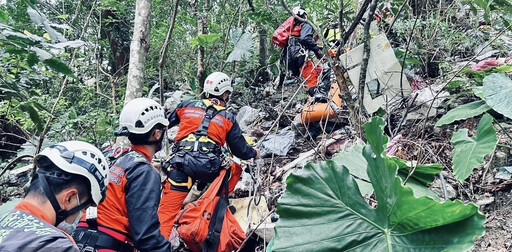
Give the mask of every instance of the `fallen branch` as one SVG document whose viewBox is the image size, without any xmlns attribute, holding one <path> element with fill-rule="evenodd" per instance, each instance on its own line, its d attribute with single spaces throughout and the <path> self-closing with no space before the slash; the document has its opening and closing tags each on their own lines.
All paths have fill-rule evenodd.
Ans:
<svg viewBox="0 0 512 252">
<path fill-rule="evenodd" d="M 239 252 L 244 247 L 246 243 L 254 233 L 260 225 L 264 223 L 267 218 L 272 215 L 275 211 L 275 209 L 272 209 L 260 222 L 246 237 L 236 252 Z"/>
<path fill-rule="evenodd" d="M 340 135 L 335 135 L 337 136 L 333 136 L 333 138 L 329 139 L 322 145 L 320 145 L 313 149 L 298 155 L 300 156 L 293 161 L 287 164 L 273 174 L 275 179 L 279 178 L 284 174 L 293 169 L 300 163 L 304 161 L 315 154 L 317 152 L 324 146 L 327 146 L 336 142 L 336 141 L 341 139 L 343 137 Z"/>
<path fill-rule="evenodd" d="M 33 158 L 34 156 L 27 154 L 25 154 L 17 157 L 7 164 L 4 169 L 0 172 L 0 177 L 2 177 L 6 171 L 10 170 L 12 166 L 13 168 L 15 164 L 16 164 L 21 160 L 28 157 Z"/>
</svg>

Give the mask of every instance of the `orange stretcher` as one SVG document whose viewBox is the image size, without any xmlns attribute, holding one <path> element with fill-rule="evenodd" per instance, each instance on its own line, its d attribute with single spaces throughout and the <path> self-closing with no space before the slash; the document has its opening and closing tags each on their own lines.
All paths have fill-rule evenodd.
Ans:
<svg viewBox="0 0 512 252">
<path fill-rule="evenodd" d="M 341 100 L 339 87 L 336 82 L 332 82 L 329 94 L 329 103 L 317 103 L 311 104 L 311 97 L 309 102 L 302 108 L 301 115 L 301 123 L 308 123 L 315 122 L 327 119 L 336 118 L 337 116 L 332 106 L 339 108 L 341 107 L 342 100 Z"/>
</svg>

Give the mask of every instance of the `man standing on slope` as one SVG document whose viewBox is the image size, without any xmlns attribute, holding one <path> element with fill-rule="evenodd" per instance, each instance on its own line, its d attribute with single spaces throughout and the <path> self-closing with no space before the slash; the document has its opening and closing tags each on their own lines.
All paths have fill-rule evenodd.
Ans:
<svg viewBox="0 0 512 252">
<path fill-rule="evenodd" d="M 108 169 L 106 160 L 100 150 L 90 144 L 79 141 L 69 141 L 53 145 L 45 149 L 33 159 L 37 169 L 37 173 L 30 185 L 26 197 L 11 211 L 0 218 L 0 251 L 23 251 L 74 252 L 79 250 L 70 235 L 74 230 L 85 208 L 99 204 L 105 197 L 108 180 L 107 175 Z"/>
<path fill-rule="evenodd" d="M 162 108 L 156 101 L 146 98 L 138 98 L 127 103 L 120 114 L 120 127 L 116 132 L 116 136 L 127 136 L 132 145 L 130 151 L 119 157 L 110 168 L 110 181 L 105 201 L 98 205 L 97 213 L 88 210 L 85 222 L 80 222 L 74 236 L 79 246 L 87 251 L 94 249 L 100 252 L 121 251 L 134 251 L 134 250 L 155 252 L 160 251 L 171 251 L 170 244 L 166 238 L 161 235 L 157 211 L 160 202 L 161 190 L 161 181 L 159 171 L 150 164 L 154 154 L 161 149 L 164 132 L 169 123 L 165 116 Z"/>
<path fill-rule="evenodd" d="M 314 31 L 311 25 L 305 22 L 295 19 L 292 28 L 288 44 L 283 51 L 282 57 L 284 62 L 286 63 L 293 76 L 297 76 L 301 75 L 305 82 L 307 87 L 309 96 L 314 97 L 317 102 L 327 102 L 328 94 L 331 85 L 330 78 L 330 68 L 328 67 L 315 67 L 312 60 L 306 58 L 308 51 L 313 52 L 319 60 L 323 57 L 320 49 L 316 43 L 314 37 Z M 299 17 L 303 19 L 307 19 L 307 12 L 299 6 L 292 9 L 292 12 Z M 321 72 L 322 80 L 319 84 L 318 82 L 318 78 Z"/>
<path fill-rule="evenodd" d="M 226 142 L 233 155 L 244 160 L 259 157 L 259 150 L 248 145 L 242 133 L 234 115 L 226 111 L 226 105 L 233 90 L 231 85 L 232 81 L 228 75 L 220 72 L 214 72 L 207 77 L 204 84 L 204 95 L 202 100 L 193 100 L 181 102 L 174 111 L 167 114 L 169 121 L 169 128 L 179 124 L 175 145 L 168 172 L 168 178 L 165 182 L 159 212 L 159 216 L 162 227 L 162 233 L 165 237 L 169 237 L 176 217 L 187 195 L 195 181 L 199 181 L 203 183 L 210 183 L 218 176 L 221 169 L 229 165 L 222 161 L 222 152 L 221 148 Z M 229 187 L 233 188 L 241 173 L 241 166 L 232 165 L 232 180 L 230 179 Z"/>
</svg>

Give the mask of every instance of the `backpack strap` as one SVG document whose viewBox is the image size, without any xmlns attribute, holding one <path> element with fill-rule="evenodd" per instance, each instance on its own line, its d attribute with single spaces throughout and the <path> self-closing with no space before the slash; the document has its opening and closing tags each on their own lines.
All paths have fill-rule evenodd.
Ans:
<svg viewBox="0 0 512 252">
<path fill-rule="evenodd" d="M 226 210 L 229 204 L 228 195 L 228 182 L 231 170 L 232 169 L 228 169 L 224 174 L 223 180 L 218 192 L 219 196 L 219 200 L 218 200 L 208 228 L 208 234 L 203 245 L 202 252 L 216 252 L 219 245 L 223 222 L 225 215 Z"/>
<path fill-rule="evenodd" d="M 204 117 L 201 123 L 195 133 L 198 136 L 207 136 L 209 126 L 210 126 L 211 119 L 212 119 L 217 115 L 219 111 L 212 105 L 210 105 L 206 108 Z"/>
</svg>

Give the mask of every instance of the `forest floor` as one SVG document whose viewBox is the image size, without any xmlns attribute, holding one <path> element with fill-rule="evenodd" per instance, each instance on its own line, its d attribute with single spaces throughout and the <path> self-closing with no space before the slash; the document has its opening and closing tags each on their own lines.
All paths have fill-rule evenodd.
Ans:
<svg viewBox="0 0 512 252">
<path fill-rule="evenodd" d="M 472 131 L 476 130 L 476 122 L 471 119 L 458 124 L 436 130 L 433 126 L 434 119 L 427 123 L 423 131 L 423 124 L 414 120 L 408 121 L 402 125 L 402 137 L 398 143 L 398 150 L 395 155 L 405 160 L 423 160 L 422 163 L 440 163 L 443 167 L 443 173 L 446 183 L 448 196 L 450 200 L 458 199 L 468 203 L 472 202 L 478 205 L 487 218 L 485 236 L 476 239 L 475 246 L 472 251 L 512 251 L 512 180 L 497 179 L 498 168 L 506 166 L 512 158 L 512 150 L 498 147 L 492 155 L 485 158 L 484 165 L 475 169 L 469 179 L 462 184 L 455 179 L 451 169 L 451 146 L 449 142 L 453 128 L 463 127 L 468 128 Z M 319 145 L 323 136 L 328 139 L 331 134 L 319 134 L 315 138 L 307 137 L 305 128 L 293 124 L 293 117 L 299 112 L 298 108 L 307 99 L 303 95 L 292 102 L 279 121 L 279 130 L 287 128 L 296 133 L 294 143 L 285 156 L 271 155 L 264 158 L 260 162 L 260 169 L 261 189 L 266 197 L 269 210 L 273 210 L 278 199 L 285 190 L 284 179 L 273 177 L 276 171 L 299 157 L 299 154 L 304 153 Z M 298 87 L 297 85 L 289 85 L 284 87 L 284 91 L 273 94 L 260 99 L 259 104 L 266 104 L 262 107 L 261 120 L 257 123 L 253 124 L 250 131 L 257 135 L 269 130 L 272 122 L 276 120 L 285 105 Z M 8 173 L 2 177 L 1 203 L 6 203 L 9 199 L 23 197 L 23 186 L 28 180 L 28 172 L 15 178 Z M 254 235 L 252 243 L 248 242 L 246 251 L 256 250 L 261 251 L 264 246 L 261 240 Z M 334 135 L 346 132 L 346 123 L 338 121 L 333 128 Z M 440 199 L 444 198 L 440 180 L 436 179 L 430 188 L 439 194 Z M 335 144 L 322 149 L 328 152 L 327 157 L 334 152 L 339 152 L 344 150 Z M 501 133 L 498 138 L 503 145 L 512 145 L 511 141 Z M 389 122 L 394 125 L 398 124 L 398 120 L 403 115 L 399 113 L 390 118 Z M 237 197 L 247 196 L 248 192 L 237 192 Z M 320 160 L 320 156 L 313 156 L 309 159 Z M 512 126 L 504 124 L 505 129 L 510 130 Z M 418 132 L 424 132 L 424 138 Z M 238 108 L 245 104 L 238 104 Z"/>
<path fill-rule="evenodd" d="M 444 167 L 442 172 L 447 190 L 448 199 L 477 204 L 487 219 L 485 226 L 486 230 L 484 236 L 475 240 L 475 247 L 470 251 L 512 251 L 512 180 L 497 177 L 500 167 L 506 167 L 512 159 L 512 150 L 498 146 L 492 154 L 486 157 L 483 164 L 475 169 L 471 175 L 464 183 L 460 183 L 453 174 L 452 167 L 452 147 L 450 140 L 452 133 L 459 128 L 468 128 L 471 135 L 475 132 L 478 121 L 473 119 L 463 120 L 444 127 L 434 127 L 435 122 L 448 110 L 448 105 L 444 104 L 436 110 L 436 114 L 429 118 L 425 124 L 423 118 L 418 119 L 415 113 L 421 113 L 425 105 L 410 108 L 409 113 L 401 126 L 399 133 L 401 137 L 397 143 L 398 150 L 394 155 L 405 160 L 421 160 L 421 164 L 438 163 Z M 347 124 L 338 120 L 335 124 L 332 134 L 325 133 L 314 137 L 306 137 L 307 131 L 299 125 L 293 123 L 293 118 L 299 111 L 306 98 L 303 96 L 295 99 L 288 107 L 279 123 L 279 130 L 289 126 L 297 132 L 294 145 L 285 156 L 264 157 L 265 165 L 261 172 L 261 176 L 264 186 L 262 190 L 275 193 L 266 193 L 270 210 L 274 209 L 277 198 L 283 193 L 275 188 L 284 190 L 283 181 L 267 174 L 272 174 L 304 153 L 319 145 L 323 136 L 328 139 L 334 135 L 347 132 Z M 285 87 L 274 94 L 265 98 L 259 97 L 258 104 L 264 104 L 265 117 L 263 122 L 252 126 L 263 131 L 269 130 L 269 121 L 276 120 L 283 107 L 299 86 L 290 85 Z M 386 120 L 392 126 L 385 129 L 389 132 L 395 128 L 406 111 L 404 107 Z M 435 181 L 431 184 L 430 189 L 437 193 L 441 201 L 445 198 L 441 180 L 437 177 Z M 499 143 L 503 146 L 511 146 L 512 142 L 501 129 L 497 129 Z M 323 149 L 328 152 L 342 152 L 346 146 L 337 146 L 336 143 Z M 463 96 L 455 98 L 460 105 L 473 101 L 475 99 Z M 511 131 L 512 125 L 502 123 L 503 130 Z M 311 160 L 315 162 L 323 158 L 317 155 Z M 315 125 L 310 125 L 311 130 Z"/>
<path fill-rule="evenodd" d="M 476 203 L 487 218 L 485 236 L 476 239 L 473 251 L 512 251 L 512 179 L 497 178 L 497 173 L 504 174 L 498 168 L 507 166 L 512 158 L 512 150 L 501 147 L 497 147 L 493 154 L 487 156 L 482 166 L 476 168 L 471 175 L 463 184 L 454 177 L 451 167 L 452 149 L 449 139 L 456 128 L 467 128 L 474 134 L 478 121 L 471 119 L 465 120 L 441 127 L 434 127 L 435 121 L 444 114 L 449 106 L 445 104 L 436 109 L 436 114 L 427 119 L 427 123 L 417 116 L 426 105 L 411 106 L 408 112 L 404 106 L 386 119 L 389 124 L 386 130 L 388 133 L 400 126 L 398 133 L 402 136 L 398 141 L 395 155 L 405 160 L 421 160 L 421 163 L 440 163 L 443 167 L 443 173 L 448 199 Z M 307 99 L 304 89 L 297 84 L 289 84 L 271 94 L 265 93 L 260 90 L 258 95 L 245 96 L 236 92 L 231 99 L 235 114 L 244 106 L 254 104 L 260 110 L 247 129 L 247 133 L 260 138 L 270 130 L 276 120 L 278 127 L 272 129 L 267 138 L 271 138 L 277 132 L 294 132 L 293 143 L 285 155 L 276 155 L 270 154 L 258 161 L 261 193 L 265 196 L 269 212 L 274 210 L 278 199 L 285 192 L 284 176 L 275 176 L 276 172 L 299 157 L 301 153 L 305 153 L 317 147 L 321 155 L 313 155 L 305 160 L 316 161 L 331 157 L 334 153 L 343 151 L 347 146 L 336 142 L 322 148 L 322 144 L 334 135 L 343 135 L 353 139 L 353 133 L 345 118 L 339 118 L 330 122 L 329 132 L 325 132 L 317 125 L 301 125 L 294 119 Z M 13 177 L 9 172 L 1 178 L 2 186 L 0 197 L 2 203 L 8 202 L 10 199 L 23 197 L 23 187 L 28 181 L 28 172 Z M 244 251 L 263 251 L 265 243 L 254 234 Z M 441 189 L 443 183 L 438 177 L 430 187 L 443 201 L 446 193 Z M 512 146 L 512 141 L 506 137 L 501 129 L 497 129 L 499 144 Z M 472 99 L 462 96 L 455 99 L 460 104 L 472 101 Z M 237 190 L 236 197 L 246 197 L 251 192 Z M 285 107 L 298 88 L 302 89 L 290 104 Z M 503 130 L 510 131 L 512 125 L 502 123 Z M 291 169 L 300 169 L 306 161 L 302 161 Z M 400 123 L 405 112 L 405 120 Z M 308 135 L 308 130 L 313 136 Z"/>
</svg>

